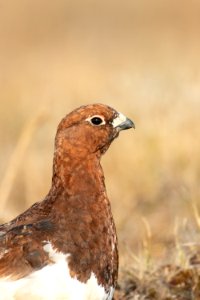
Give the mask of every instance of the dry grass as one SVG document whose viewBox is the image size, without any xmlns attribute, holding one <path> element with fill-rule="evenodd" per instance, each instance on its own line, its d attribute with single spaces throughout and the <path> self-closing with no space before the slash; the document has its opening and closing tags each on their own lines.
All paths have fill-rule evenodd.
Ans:
<svg viewBox="0 0 200 300">
<path fill-rule="evenodd" d="M 120 139 L 115 142 L 103 160 L 108 192 L 111 200 L 119 236 L 121 266 L 128 266 L 128 274 L 122 277 L 121 293 L 128 293 L 123 299 L 198 299 L 195 292 L 199 284 L 199 273 L 198 264 L 191 262 L 191 257 L 198 255 L 199 227 L 199 207 L 200 147 L 199 136 L 200 120 L 199 116 L 200 106 L 200 66 L 199 55 L 200 51 L 199 32 L 200 25 L 199 12 L 200 5 L 198 1 L 146 1 L 98 1 L 59 1 L 50 3 L 49 1 L 17 1 L 2 2 L 0 17 L 1 23 L 0 88 L 1 99 L 0 110 L 0 174 L 1 178 L 0 199 L 0 218 L 3 223 L 46 195 L 50 184 L 53 144 L 56 127 L 61 117 L 72 109 L 80 105 L 97 101 L 109 104 L 132 118 L 136 124 L 136 131 L 122 133 Z M 170 283 L 179 272 L 186 283 L 186 289 L 193 291 L 176 297 L 177 287 Z M 40 122 L 40 110 L 47 110 L 48 118 Z M 152 294 L 158 295 L 150 298 L 148 287 L 152 288 Z"/>
</svg>

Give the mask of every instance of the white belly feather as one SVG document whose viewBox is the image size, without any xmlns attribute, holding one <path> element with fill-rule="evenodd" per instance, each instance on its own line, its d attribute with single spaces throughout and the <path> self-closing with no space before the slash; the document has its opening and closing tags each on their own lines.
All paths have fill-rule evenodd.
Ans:
<svg viewBox="0 0 200 300">
<path fill-rule="evenodd" d="M 1 279 L 0 282 L 0 300 L 27 300 L 25 299 L 34 300 L 91 300 L 111 300 L 114 292 L 114 288 L 111 288 L 109 293 L 106 293 L 104 287 L 98 284 L 97 280 L 94 274 L 92 272 L 91 276 L 86 283 L 82 283 L 74 278 L 70 277 L 67 261 L 67 256 L 53 250 L 51 244 L 49 243 L 44 246 L 45 251 L 49 252 L 50 258 L 54 260 L 56 264 L 49 265 L 45 267 L 40 270 L 34 272 L 28 276 L 24 278 L 17 280 L 13 281 L 7 278 Z"/>
</svg>

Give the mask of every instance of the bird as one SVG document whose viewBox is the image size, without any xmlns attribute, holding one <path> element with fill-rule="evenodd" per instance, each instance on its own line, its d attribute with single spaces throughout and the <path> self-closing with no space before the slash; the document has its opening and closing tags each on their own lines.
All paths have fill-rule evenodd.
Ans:
<svg viewBox="0 0 200 300">
<path fill-rule="evenodd" d="M 135 127 L 133 121 L 108 105 L 96 103 L 82 106 L 72 111 L 63 118 L 58 126 L 55 141 L 52 182 L 49 192 L 43 200 L 34 204 L 11 221 L 0 225 L 0 300 L 20 300 L 24 299 L 49 300 L 112 300 L 117 283 L 118 273 L 118 246 L 116 230 L 111 210 L 110 202 L 107 195 L 104 174 L 100 162 L 102 156 L 107 150 L 114 139 L 118 137 L 120 131 Z"/>
</svg>

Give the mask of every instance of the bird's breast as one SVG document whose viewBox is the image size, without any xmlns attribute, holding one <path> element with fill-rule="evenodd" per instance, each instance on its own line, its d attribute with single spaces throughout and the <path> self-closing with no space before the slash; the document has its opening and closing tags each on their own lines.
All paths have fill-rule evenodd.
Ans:
<svg viewBox="0 0 200 300">
<path fill-rule="evenodd" d="M 68 262 L 69 254 L 64 254 L 60 252 L 56 252 L 52 247 L 50 243 L 48 243 L 44 246 L 44 250 L 48 252 L 52 263 L 39 270 L 34 272 L 27 276 L 18 280 L 11 280 L 7 278 L 0 280 L 0 289 L 1 293 L 0 298 L 2 300 L 21 300 L 25 299 L 34 300 L 56 300 L 54 299 L 63 300 L 111 300 L 115 289 L 111 286 L 109 291 L 105 291 L 104 287 L 98 283 L 95 274 L 92 272 L 90 277 L 85 283 L 81 282 L 75 277 L 71 277 Z"/>
</svg>

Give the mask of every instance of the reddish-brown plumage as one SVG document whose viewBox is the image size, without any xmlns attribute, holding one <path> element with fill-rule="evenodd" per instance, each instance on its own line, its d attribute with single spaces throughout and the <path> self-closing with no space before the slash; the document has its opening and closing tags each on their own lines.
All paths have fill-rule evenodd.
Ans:
<svg viewBox="0 0 200 300">
<path fill-rule="evenodd" d="M 113 139 L 118 136 L 120 130 L 134 127 L 133 123 L 127 119 L 117 126 L 113 126 L 113 120 L 119 117 L 118 112 L 107 106 L 99 104 L 95 104 L 81 107 L 66 116 L 58 126 L 55 142 L 55 150 L 54 154 L 52 186 L 48 194 L 43 201 L 35 204 L 12 221 L 0 226 L 0 277 L 9 276 L 13 279 L 21 278 L 49 264 L 53 263 L 43 248 L 45 242 L 49 240 L 55 250 L 70 255 L 69 261 L 70 274 L 82 282 L 86 282 L 90 277 L 93 271 L 99 283 L 107 289 L 116 286 L 118 269 L 118 257 L 116 232 L 109 201 L 106 194 L 103 172 L 100 163 L 101 156 L 108 148 Z M 101 116 L 103 123 L 95 126 L 90 119 L 93 116 Z"/>
</svg>

